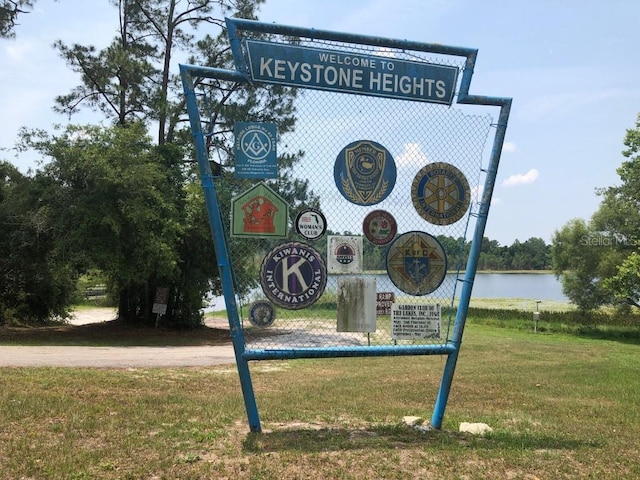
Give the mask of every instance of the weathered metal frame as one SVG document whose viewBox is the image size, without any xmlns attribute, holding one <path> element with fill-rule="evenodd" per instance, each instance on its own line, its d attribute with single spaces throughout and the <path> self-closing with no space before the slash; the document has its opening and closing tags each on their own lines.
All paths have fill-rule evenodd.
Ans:
<svg viewBox="0 0 640 480">
<path fill-rule="evenodd" d="M 273 24 L 241 19 L 229 18 L 226 23 L 237 70 L 232 70 L 180 64 L 180 71 L 197 159 L 222 286 L 233 345 L 250 431 L 261 432 L 261 425 L 248 362 L 254 360 L 380 356 L 435 355 L 447 355 L 447 360 L 444 369 L 431 420 L 432 428 L 441 428 L 460 349 L 481 247 L 487 220 L 512 102 L 512 98 L 472 95 L 469 91 L 478 51 L 474 49 L 320 30 Z M 500 109 L 480 203 L 457 311 L 452 335 L 445 344 L 343 347 L 323 348 L 295 348 L 276 350 L 246 350 L 243 326 L 240 321 L 230 261 L 214 179 L 210 166 L 194 86 L 194 78 L 210 78 L 235 82 L 242 84 L 250 83 L 247 67 L 244 62 L 239 38 L 237 34 L 238 30 L 259 33 L 276 34 L 431 53 L 466 58 L 456 103 L 499 107 Z"/>
</svg>

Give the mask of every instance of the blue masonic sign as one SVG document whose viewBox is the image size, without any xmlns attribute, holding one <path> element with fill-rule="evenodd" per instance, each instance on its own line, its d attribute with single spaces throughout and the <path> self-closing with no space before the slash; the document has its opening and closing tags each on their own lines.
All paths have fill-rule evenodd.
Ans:
<svg viewBox="0 0 640 480">
<path fill-rule="evenodd" d="M 277 139 L 277 129 L 276 124 L 256 122 L 235 122 L 234 127 L 234 134 L 235 176 L 241 178 L 278 178 L 276 145 Z"/>
<path fill-rule="evenodd" d="M 366 55 L 337 50 L 310 48 L 251 40 L 246 40 L 245 44 L 249 58 L 249 67 L 252 80 L 315 89 L 444 104 L 450 105 L 453 100 L 457 79 L 458 69 L 454 67 L 429 63 L 408 61 L 386 56 Z"/>
</svg>

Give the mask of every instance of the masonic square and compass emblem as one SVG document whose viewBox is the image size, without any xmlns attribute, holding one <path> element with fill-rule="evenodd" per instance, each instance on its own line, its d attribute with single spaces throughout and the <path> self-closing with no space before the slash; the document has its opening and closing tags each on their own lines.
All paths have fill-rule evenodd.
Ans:
<svg viewBox="0 0 640 480">
<path fill-rule="evenodd" d="M 396 168 L 394 160 L 389 151 L 381 145 L 373 141 L 367 140 L 361 140 L 348 144 L 337 156 L 334 166 L 334 178 L 336 185 L 343 197 L 354 204 L 366 206 L 379 203 L 389 195 L 394 187 L 396 179 Z"/>
</svg>

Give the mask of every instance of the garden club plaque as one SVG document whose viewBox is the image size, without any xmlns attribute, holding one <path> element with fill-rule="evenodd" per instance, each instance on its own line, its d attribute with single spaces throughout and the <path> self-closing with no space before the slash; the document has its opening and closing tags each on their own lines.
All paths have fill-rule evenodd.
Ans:
<svg viewBox="0 0 640 480">
<path fill-rule="evenodd" d="M 394 160 L 389 151 L 381 145 L 373 141 L 367 140 L 360 140 L 347 145 L 337 156 L 334 166 L 334 179 L 338 189 L 345 199 L 355 204 L 364 206 L 377 204 L 383 200 L 390 194 L 394 187 L 396 179 L 396 168 Z"/>
<path fill-rule="evenodd" d="M 446 276 L 447 266 L 447 260 L 445 252 L 439 241 L 434 237 L 426 233 L 417 231 L 411 231 L 401 235 L 391 244 L 387 253 L 387 272 L 394 285 L 402 291 L 408 294 L 419 296 L 428 294 L 436 290 L 441 284 Z"/>
<path fill-rule="evenodd" d="M 260 281 L 264 293 L 271 302 L 286 309 L 293 310 L 301 309 L 310 306 L 318 300 L 324 291 L 327 279 L 326 267 L 320 254 L 313 248 L 305 243 L 297 242 L 285 242 L 276 246 L 266 254 L 263 260 L 260 271 Z"/>
<path fill-rule="evenodd" d="M 414 206 L 420 216 L 429 222 L 436 225 L 450 225 L 459 220 L 466 212 L 470 203 L 470 189 L 466 178 L 462 172 L 454 166 L 443 162 L 436 162 L 423 167 L 416 175 L 412 183 L 411 196 Z"/>
</svg>

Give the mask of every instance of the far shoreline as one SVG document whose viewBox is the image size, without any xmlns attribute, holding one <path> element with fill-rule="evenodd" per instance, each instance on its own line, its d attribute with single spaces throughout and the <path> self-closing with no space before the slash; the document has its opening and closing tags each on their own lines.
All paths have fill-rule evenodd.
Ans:
<svg viewBox="0 0 640 480">
<path fill-rule="evenodd" d="M 553 270 L 477 270 L 475 274 L 533 274 L 537 275 L 542 274 L 554 274 Z M 361 274 L 366 275 L 382 275 L 387 274 L 387 270 L 371 270 L 369 271 L 365 271 Z M 465 274 L 467 270 L 448 270 L 447 273 L 450 274 Z"/>
</svg>

